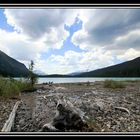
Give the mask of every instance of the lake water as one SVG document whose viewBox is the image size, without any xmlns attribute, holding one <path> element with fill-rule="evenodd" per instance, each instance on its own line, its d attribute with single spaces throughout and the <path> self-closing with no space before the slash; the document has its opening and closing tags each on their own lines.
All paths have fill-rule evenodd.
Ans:
<svg viewBox="0 0 140 140">
<path fill-rule="evenodd" d="M 48 82 L 59 83 L 70 83 L 85 82 L 89 82 L 87 81 L 92 82 L 98 81 L 113 80 L 117 81 L 130 80 L 140 80 L 140 78 L 87 78 L 89 77 L 85 78 L 50 78 L 44 77 L 46 78 L 38 78 L 38 82 L 39 84 Z"/>
</svg>

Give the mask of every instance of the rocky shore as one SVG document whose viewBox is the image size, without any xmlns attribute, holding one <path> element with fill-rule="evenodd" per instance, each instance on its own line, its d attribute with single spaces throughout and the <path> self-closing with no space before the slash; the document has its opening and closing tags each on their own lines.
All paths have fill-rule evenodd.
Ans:
<svg viewBox="0 0 140 140">
<path fill-rule="evenodd" d="M 140 82 L 132 82 L 128 81 L 130 82 L 125 82 L 125 88 L 116 88 L 118 89 L 105 88 L 103 82 L 86 83 L 54 84 L 51 86 L 43 84 L 41 85 L 37 85 L 37 91 L 33 92 L 25 92 L 21 94 L 22 102 L 18 108 L 15 120 L 14 128 L 13 126 L 12 130 L 14 132 L 39 132 L 44 124 L 50 123 L 56 114 L 56 100 L 63 98 L 67 101 L 70 101 L 74 106 L 80 110 L 84 119 L 92 129 L 93 132 L 140 132 Z M 2 113 L 2 106 L 0 112 Z"/>
</svg>

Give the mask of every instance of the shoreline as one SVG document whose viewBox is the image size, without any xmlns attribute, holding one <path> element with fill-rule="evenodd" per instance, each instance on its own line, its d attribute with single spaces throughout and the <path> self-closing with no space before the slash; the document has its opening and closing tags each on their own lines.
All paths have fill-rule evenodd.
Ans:
<svg viewBox="0 0 140 140">
<path fill-rule="evenodd" d="M 13 132 L 38 132 L 41 127 L 46 123 L 48 123 L 52 120 L 55 115 L 56 110 L 56 106 L 53 100 L 57 97 L 55 95 L 59 96 L 63 96 L 74 104 L 74 106 L 80 108 L 90 119 L 88 120 L 91 125 L 95 125 L 96 130 L 92 132 L 140 132 L 140 102 L 139 104 L 140 96 L 140 91 L 139 84 L 140 86 L 140 81 L 125 81 L 126 87 L 124 88 L 115 88 L 117 89 L 107 88 L 103 87 L 103 81 L 97 81 L 95 82 L 88 82 L 91 84 L 87 84 L 87 82 L 73 83 L 55 83 L 50 86 L 43 84 L 37 84 L 37 91 L 33 92 L 25 92 L 21 94 L 21 98 L 23 102 L 19 107 L 16 117 L 16 122 L 14 127 Z M 129 115 L 127 111 L 123 110 L 116 109 L 116 107 L 122 107 L 128 109 L 131 115 Z M 42 98 L 47 95 L 47 99 Z"/>
<path fill-rule="evenodd" d="M 99 82 L 97 81 L 104 82 L 106 80 L 121 81 L 140 81 L 140 78 L 138 77 L 134 78 L 134 77 L 132 78 L 124 77 L 120 78 L 122 77 L 95 77 L 97 78 L 89 77 L 83 77 L 75 78 L 77 77 L 73 78 L 75 77 L 70 78 L 66 78 L 62 77 L 59 78 L 55 77 L 57 78 L 50 77 L 52 78 L 47 77 L 49 78 L 44 77 L 46 78 L 40 77 L 42 78 L 38 80 L 38 84 L 40 84 L 52 82 L 55 84 L 60 83 L 60 84 L 67 83 L 77 83 L 81 82 L 79 83 L 92 82 Z M 61 82 L 62 81 L 59 81 L 59 79 L 65 80 Z M 66 80 L 69 79 L 71 80 Z"/>
</svg>

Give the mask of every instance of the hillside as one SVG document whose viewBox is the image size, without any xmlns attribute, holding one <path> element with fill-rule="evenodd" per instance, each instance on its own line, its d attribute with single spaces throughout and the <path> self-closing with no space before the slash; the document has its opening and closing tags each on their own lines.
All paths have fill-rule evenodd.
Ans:
<svg viewBox="0 0 140 140">
<path fill-rule="evenodd" d="M 10 57 L 6 54 L 4 52 L 0 51 L 0 75 L 5 76 L 10 76 L 14 77 L 27 76 L 29 72 L 25 65 Z"/>
<path fill-rule="evenodd" d="M 52 74 L 48 75 L 37 75 L 40 77 L 45 77 L 56 78 L 60 78 L 71 77 L 73 76 L 67 75 L 55 74 Z"/>
<path fill-rule="evenodd" d="M 75 76 L 78 77 L 140 77 L 140 57 L 139 57 L 137 58 L 136 58 L 132 60 L 124 62 L 120 64 L 115 65 L 100 69 L 94 70 L 95 71 L 85 72 Z"/>
</svg>

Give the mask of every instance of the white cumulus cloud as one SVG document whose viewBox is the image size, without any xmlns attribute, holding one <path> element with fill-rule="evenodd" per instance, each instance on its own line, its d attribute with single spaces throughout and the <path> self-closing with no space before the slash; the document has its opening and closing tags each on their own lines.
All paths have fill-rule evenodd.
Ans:
<svg viewBox="0 0 140 140">
<path fill-rule="evenodd" d="M 15 31 L 10 32 L 0 29 L 0 49 L 5 52 L 9 55 L 27 65 L 30 60 L 34 60 L 36 64 L 36 68 L 40 69 L 47 73 L 68 73 L 76 71 L 87 70 L 92 70 L 104 67 L 115 64 L 114 57 L 122 61 L 132 59 L 140 55 L 140 17 L 140 9 L 5 9 L 4 13 L 6 17 L 7 23 L 13 27 Z M 64 25 L 70 26 L 74 23 L 76 16 L 83 22 L 82 29 L 75 32 L 72 37 L 71 40 L 73 44 L 81 49 L 81 52 L 77 52 L 72 50 L 65 51 L 63 55 L 55 54 L 51 54 L 51 56 L 46 59 L 46 58 L 41 57 L 42 53 L 47 53 L 50 48 L 55 50 L 62 49 L 63 43 L 69 35 L 69 32 L 64 29 Z"/>
</svg>

